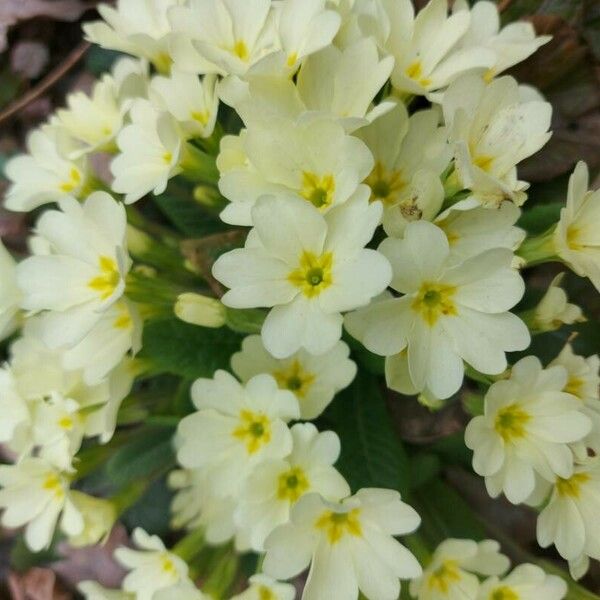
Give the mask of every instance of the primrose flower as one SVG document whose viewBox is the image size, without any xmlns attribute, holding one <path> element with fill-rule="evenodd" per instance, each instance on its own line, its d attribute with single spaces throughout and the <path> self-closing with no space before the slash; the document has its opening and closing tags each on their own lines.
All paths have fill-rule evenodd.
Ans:
<svg viewBox="0 0 600 600">
<path fill-rule="evenodd" d="M 89 190 L 90 174 L 86 157 L 70 158 L 77 146 L 62 127 L 46 126 L 33 131 L 27 138 L 27 154 L 18 155 L 7 162 L 5 169 L 6 176 L 11 184 L 6 194 L 5 205 L 9 210 L 24 212 L 30 211 L 42 205 L 73 196 L 80 198 Z"/>
<path fill-rule="evenodd" d="M 491 576 L 503 574 L 509 568 L 510 562 L 508 558 L 500 553 L 500 545 L 495 540 L 486 540 L 478 543 L 472 540 L 462 539 L 447 539 L 438 546 L 434 552 L 431 560 L 425 569 L 422 576 L 410 582 L 410 594 L 419 600 L 477 600 L 480 584 L 477 575 Z"/>
<path fill-rule="evenodd" d="M 373 159 L 368 149 L 362 141 L 347 134 L 339 123 L 327 117 L 292 120 L 275 118 L 251 125 L 240 137 L 235 146 L 246 158 L 231 162 L 231 140 L 225 148 L 227 152 L 218 164 L 221 172 L 219 187 L 222 194 L 231 201 L 221 213 L 221 219 L 228 223 L 239 225 L 252 225 L 252 210 L 259 197 L 268 194 L 294 194 L 310 203 L 323 213 L 347 201 L 359 189 L 359 185 L 373 167 Z"/>
<path fill-rule="evenodd" d="M 380 203 L 369 204 L 367 198 L 358 196 L 323 215 L 311 204 L 294 196 L 262 197 L 252 211 L 255 227 L 244 248 L 235 250 L 221 256 L 214 264 L 213 275 L 231 289 L 221 298 L 224 304 L 233 308 L 273 307 L 261 328 L 264 346 L 275 358 L 287 358 L 302 348 L 313 354 L 323 354 L 335 346 L 341 336 L 342 318 L 341 313 L 366 304 L 385 289 L 391 277 L 389 263 L 380 253 L 363 247 L 369 242 L 381 217 Z"/>
<path fill-rule="evenodd" d="M 588 277 L 595 287 L 600 291 L 600 238 L 598 232 L 598 225 L 600 217 L 600 190 L 594 191 L 589 191 L 589 173 L 587 165 L 580 160 L 569 180 L 569 184 L 566 207 L 562 209 L 560 219 L 553 235 L 553 240 L 556 253 L 563 260 L 580 276 Z"/>
<path fill-rule="evenodd" d="M 360 591 L 371 600 L 396 600 L 400 593 L 400 579 L 412 579 L 421 575 L 421 568 L 415 557 L 393 537 L 410 533 L 418 527 L 420 519 L 414 509 L 402 502 L 397 492 L 383 489 L 362 489 L 355 495 L 339 503 L 326 502 L 317 494 L 307 494 L 292 508 L 290 521 L 274 530 L 266 542 L 266 554 L 263 566 L 265 573 L 279 579 L 287 579 L 297 575 L 310 565 L 307 582 L 303 594 L 303 600 L 315 600 L 321 598 L 335 598 L 341 600 L 357 600 Z"/>
<path fill-rule="evenodd" d="M 299 416 L 298 402 L 290 391 L 280 390 L 272 377 L 265 374 L 254 376 L 244 387 L 232 376 L 224 371 L 217 371 L 213 379 L 197 379 L 192 388 L 192 398 L 198 411 L 184 418 L 179 424 L 178 433 L 181 440 L 178 453 L 178 460 L 185 468 L 203 468 L 208 470 L 211 487 L 217 495 L 224 496 L 235 493 L 242 486 L 245 478 L 258 463 L 268 458 L 283 458 L 292 450 L 292 438 L 286 422 Z"/>
<path fill-rule="evenodd" d="M 464 375 L 463 360 L 482 373 L 499 374 L 507 367 L 505 352 L 526 348 L 531 338 L 524 323 L 508 311 L 520 300 L 525 286 L 518 272 L 512 268 L 513 253 L 505 248 L 494 248 L 457 264 L 451 255 L 449 242 L 441 229 L 423 220 L 407 224 L 403 240 L 387 238 L 378 249 L 392 263 L 393 273 L 391 287 L 404 295 L 384 298 L 346 316 L 346 329 L 371 351 L 382 356 L 393 357 L 406 349 L 410 376 L 415 389 L 421 391 L 427 388 L 436 398 L 448 398 L 459 389 Z"/>
<path fill-rule="evenodd" d="M 233 354 L 231 358 L 232 371 L 244 382 L 261 373 L 267 373 L 273 376 L 281 389 L 287 389 L 294 393 L 300 406 L 300 417 L 305 420 L 315 419 L 322 413 L 337 392 L 349 385 L 354 378 L 357 370 L 356 364 L 349 357 L 350 350 L 344 342 L 340 340 L 326 355 L 316 356 L 302 350 L 285 359 L 276 359 L 267 352 L 259 335 L 252 335 L 243 339 L 241 352 Z"/>
<path fill-rule="evenodd" d="M 485 477 L 487 489 L 492 497 L 497 497 L 502 491 L 510 502 L 517 504 L 525 501 L 535 491 L 537 474 L 550 483 L 558 477 L 567 479 L 573 475 L 573 454 L 568 444 L 584 439 L 591 430 L 591 420 L 580 411 L 580 402 L 576 397 L 563 391 L 568 381 L 567 369 L 558 365 L 544 369 L 537 357 L 529 356 L 514 364 L 509 379 L 498 381 L 490 387 L 485 397 L 484 414 L 476 417 L 469 423 L 465 435 L 465 441 L 468 447 L 474 450 L 473 467 L 478 474 Z"/>
<path fill-rule="evenodd" d="M 51 254 L 32 256 L 20 263 L 17 269 L 17 279 L 23 295 L 21 304 L 24 309 L 37 312 L 44 311 L 40 316 L 39 332 L 44 342 L 52 348 L 77 345 L 100 321 L 105 311 L 123 295 L 125 284 L 124 280 L 130 265 L 125 239 L 126 217 L 124 208 L 107 193 L 95 192 L 82 205 L 72 198 L 64 198 L 60 203 L 60 210 L 49 210 L 42 215 L 36 225 L 36 234 L 50 244 Z"/>
<path fill-rule="evenodd" d="M 1 521 L 3 526 L 13 528 L 25 526 L 25 542 L 32 551 L 39 552 L 50 545 L 57 523 L 62 531 L 69 536 L 79 534 L 83 528 L 83 519 L 72 500 L 69 488 L 68 478 L 59 470 L 41 458 L 28 457 L 14 465 L 0 465 L 0 507 L 3 511 Z"/>
<path fill-rule="evenodd" d="M 263 549 L 264 540 L 275 527 L 288 521 L 290 510 L 299 499 L 307 493 L 316 492 L 328 500 L 335 501 L 350 495 L 350 488 L 344 479 L 333 466 L 340 453 L 340 440 L 334 432 L 328 431 L 319 433 L 315 426 L 309 423 L 303 424 L 298 423 L 291 428 L 293 447 L 290 455 L 283 459 L 264 460 L 248 478 L 242 491 L 239 507 L 236 512 L 236 521 L 241 528 L 249 530 L 252 547 L 258 551 Z"/>
<path fill-rule="evenodd" d="M 171 64 L 168 45 L 171 29 L 167 16 L 170 8 L 179 5 L 181 0 L 118 0 L 115 7 L 105 4 L 100 4 L 97 8 L 103 20 L 83 24 L 83 29 L 88 40 L 108 49 L 116 50 L 152 61 L 159 71 L 168 71 Z"/>
</svg>

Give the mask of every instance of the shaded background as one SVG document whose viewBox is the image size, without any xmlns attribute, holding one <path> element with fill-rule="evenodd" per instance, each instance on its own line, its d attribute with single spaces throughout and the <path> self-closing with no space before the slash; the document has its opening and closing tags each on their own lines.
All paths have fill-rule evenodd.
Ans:
<svg viewBox="0 0 600 600">
<path fill-rule="evenodd" d="M 565 197 L 568 177 L 577 160 L 584 159 L 589 163 L 595 187 L 600 187 L 600 0 L 500 0 L 498 4 L 504 20 L 528 19 L 540 34 L 552 34 L 554 40 L 512 71 L 519 81 L 537 86 L 554 106 L 553 137 L 541 152 L 521 165 L 520 178 L 533 182 L 521 225 L 532 232 L 542 232 L 556 220 Z M 56 108 L 63 105 L 66 94 L 76 89 L 89 90 L 97 76 L 109 68 L 116 54 L 89 46 L 82 40 L 80 21 L 96 18 L 95 1 L 73 0 L 0 0 L 0 172 L 7 159 L 23 149 L 28 131 L 45 121 Z M 467 418 L 458 402 L 434 414 L 415 402 L 386 391 L 388 414 L 398 434 L 410 449 L 410 468 L 415 478 L 428 474 L 432 481 L 424 487 L 421 502 L 436 501 L 446 505 L 448 535 L 466 534 L 461 505 L 468 504 L 479 516 L 479 523 L 489 536 L 497 537 L 514 560 L 521 561 L 523 549 L 541 555 L 535 543 L 535 514 L 528 509 L 488 499 L 481 479 L 472 474 L 469 455 L 461 438 Z M 126 527 L 117 525 L 106 547 L 75 551 L 60 547 L 50 555 L 31 555 L 12 532 L 3 531 L 0 540 L 0 597 L 22 600 L 74 599 L 73 584 L 82 579 L 98 579 L 107 586 L 118 585 L 122 573 L 110 557 L 115 546 L 127 541 Z M 570 299 L 581 305 L 589 322 L 536 337 L 532 350 L 548 363 L 572 334 L 577 352 L 586 355 L 600 352 L 600 296 L 587 281 L 569 274 L 564 280 Z M 7 182 L 0 176 L 0 236 L 16 255 L 24 252 L 26 235 L 31 224 L 29 216 L 7 212 L 1 206 Z M 169 497 L 159 490 L 152 493 L 152 501 L 141 506 L 131 520 L 143 518 L 154 523 L 157 533 L 167 526 Z M 552 264 L 528 271 L 528 293 L 521 308 L 534 305 L 560 268 Z M 600 593 L 600 570 L 596 563 L 584 584 Z M 456 491 L 456 496 L 440 498 L 435 486 L 442 479 Z M 550 550 L 544 556 L 555 561 L 556 555 Z M 422 0 L 414 0 L 418 8 L 427 3 Z M 107 165 L 95 165 L 106 172 Z"/>
</svg>

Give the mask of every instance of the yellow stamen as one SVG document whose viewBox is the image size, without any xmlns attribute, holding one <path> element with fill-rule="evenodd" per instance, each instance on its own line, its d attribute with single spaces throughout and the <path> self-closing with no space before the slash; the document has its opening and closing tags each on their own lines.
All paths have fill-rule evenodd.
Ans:
<svg viewBox="0 0 600 600">
<path fill-rule="evenodd" d="M 428 587 L 431 589 L 437 590 L 445 594 L 447 594 L 453 584 L 461 580 L 461 573 L 457 561 L 451 560 L 445 560 L 429 577 L 427 581 Z"/>
<path fill-rule="evenodd" d="M 315 380 L 316 376 L 304 370 L 302 366 L 298 360 L 294 360 L 287 368 L 273 372 L 273 375 L 281 389 L 286 389 L 292 391 L 297 397 L 304 397 Z"/>
<path fill-rule="evenodd" d="M 101 274 L 93 278 L 88 282 L 88 286 L 99 293 L 102 300 L 109 298 L 113 294 L 119 283 L 120 279 L 120 274 L 115 260 L 106 256 L 100 256 L 99 261 L 99 268 Z"/>
<path fill-rule="evenodd" d="M 161 568 L 165 573 L 172 574 L 176 573 L 176 568 L 174 563 L 172 559 L 170 558 L 168 554 L 164 554 L 161 559 Z"/>
<path fill-rule="evenodd" d="M 59 426 L 63 429 L 67 430 L 71 430 L 74 425 L 74 419 L 68 416 L 66 416 L 61 418 L 58 422 Z"/>
<path fill-rule="evenodd" d="M 167 151 L 163 154 L 162 158 L 165 164 L 169 164 L 171 163 L 173 158 L 173 154 L 169 151 Z"/>
<path fill-rule="evenodd" d="M 520 596 L 510 588 L 506 586 L 503 586 L 493 591 L 492 595 L 490 600 L 520 600 Z"/>
<path fill-rule="evenodd" d="M 505 442 L 509 443 L 526 436 L 526 425 L 531 420 L 531 416 L 517 404 L 512 404 L 499 410 L 495 418 L 494 427 L 497 433 L 502 437 Z"/>
<path fill-rule="evenodd" d="M 264 586 L 261 585 L 258 589 L 259 600 L 276 600 L 276 596 L 274 594 L 268 587 Z"/>
<path fill-rule="evenodd" d="M 192 119 L 196 121 L 202 125 L 202 126 L 206 126 L 209 120 L 210 116 L 209 112 L 207 110 L 204 110 L 200 111 L 193 111 L 191 114 Z"/>
<path fill-rule="evenodd" d="M 579 251 L 583 249 L 584 245 L 580 243 L 579 238 L 581 234 L 580 228 L 573 226 L 567 227 L 567 233 L 566 238 L 567 244 L 570 249 L 575 251 Z"/>
<path fill-rule="evenodd" d="M 62 192 L 69 193 L 79 187 L 82 179 L 80 171 L 74 167 L 70 171 L 68 180 L 60 184 L 59 188 Z"/>
<path fill-rule="evenodd" d="M 246 449 L 249 454 L 255 454 L 261 447 L 270 442 L 271 438 L 271 423 L 269 419 L 266 415 L 258 413 L 254 413 L 248 410 L 242 410 L 240 414 L 240 424 L 232 431 L 232 436 L 246 443 Z"/>
<path fill-rule="evenodd" d="M 330 251 L 319 256 L 305 250 L 300 259 L 298 268 L 291 272 L 288 276 L 289 281 L 301 289 L 305 296 L 312 298 L 317 296 L 332 283 L 332 270 L 333 256 Z"/>
<path fill-rule="evenodd" d="M 293 68 L 296 63 L 298 59 L 298 56 L 296 52 L 292 52 L 290 55 L 289 53 L 286 63 L 289 68 Z"/>
<path fill-rule="evenodd" d="M 571 394 L 581 399 L 582 399 L 583 395 L 583 388 L 585 384 L 585 381 L 579 377 L 573 376 L 568 381 L 564 389 L 564 392 Z"/>
<path fill-rule="evenodd" d="M 327 174 L 321 176 L 308 172 L 304 172 L 301 194 L 304 198 L 310 202 L 316 207 L 320 209 L 324 209 L 331 205 L 334 199 L 335 185 L 335 181 L 333 175 Z"/>
<path fill-rule="evenodd" d="M 489 155 L 476 155 L 473 159 L 473 164 L 477 166 L 481 169 L 486 172 L 490 171 L 494 161 L 494 157 Z"/>
<path fill-rule="evenodd" d="M 60 498 L 64 495 L 63 483 L 59 477 L 53 473 L 49 473 L 45 479 L 43 485 L 43 489 L 50 491 L 54 493 L 55 497 Z"/>
<path fill-rule="evenodd" d="M 428 87 L 432 83 L 430 78 L 423 77 L 423 72 L 422 65 L 421 61 L 418 60 L 410 64 L 405 70 L 406 76 L 413 80 L 423 87 Z"/>
<path fill-rule="evenodd" d="M 581 487 L 591 479 L 589 475 L 585 473 L 575 473 L 571 478 L 567 479 L 558 478 L 556 484 L 556 488 L 558 495 L 562 497 L 579 498 L 581 493 Z"/>
<path fill-rule="evenodd" d="M 132 327 L 133 321 L 130 313 L 127 307 L 124 303 L 118 303 L 118 308 L 119 314 L 113 322 L 113 327 L 117 329 L 128 329 Z"/>
<path fill-rule="evenodd" d="M 412 304 L 412 309 L 421 314 L 422 318 L 431 326 L 435 324 L 441 316 L 457 316 L 457 311 L 456 306 L 453 301 L 453 297 L 456 292 L 456 288 L 450 285 L 434 283 L 423 283 L 420 289 Z"/>
<path fill-rule="evenodd" d="M 245 62 L 249 61 L 249 52 L 246 43 L 242 40 L 238 40 L 234 45 L 232 50 L 234 55 L 235 55 L 241 60 Z"/>
<path fill-rule="evenodd" d="M 316 520 L 315 527 L 325 532 L 330 543 L 334 544 L 340 541 L 346 535 L 351 535 L 357 537 L 362 536 L 362 530 L 360 522 L 360 509 L 354 509 L 346 513 L 342 513 L 331 511 L 326 511 Z"/>
</svg>

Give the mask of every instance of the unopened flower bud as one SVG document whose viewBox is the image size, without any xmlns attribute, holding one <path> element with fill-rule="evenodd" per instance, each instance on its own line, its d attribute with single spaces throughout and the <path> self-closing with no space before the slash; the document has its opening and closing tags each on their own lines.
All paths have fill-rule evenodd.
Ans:
<svg viewBox="0 0 600 600">
<path fill-rule="evenodd" d="M 78 491 L 73 490 L 70 494 L 73 502 L 83 518 L 84 525 L 82 531 L 77 535 L 69 538 L 69 543 L 75 547 L 80 547 L 94 545 L 106 539 L 112 529 L 117 517 L 117 511 L 115 505 L 109 500 L 94 497 Z"/>
<path fill-rule="evenodd" d="M 178 296 L 174 309 L 176 316 L 183 321 L 192 324 L 206 327 L 217 328 L 225 325 L 226 315 L 226 308 L 219 300 L 194 293 L 185 293 Z"/>
</svg>

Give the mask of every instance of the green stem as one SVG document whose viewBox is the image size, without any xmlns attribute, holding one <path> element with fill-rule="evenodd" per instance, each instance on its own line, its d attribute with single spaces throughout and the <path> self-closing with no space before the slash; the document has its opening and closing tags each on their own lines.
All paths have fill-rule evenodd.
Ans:
<svg viewBox="0 0 600 600">
<path fill-rule="evenodd" d="M 203 549 L 205 545 L 204 529 L 198 528 L 185 535 L 170 551 L 175 554 L 188 563 L 192 561 Z"/>
<path fill-rule="evenodd" d="M 148 276 L 139 272 L 133 271 L 128 274 L 126 282 L 126 295 L 133 301 L 146 305 L 162 307 L 172 307 L 180 294 L 188 290 L 186 288 L 161 278 Z"/>
<path fill-rule="evenodd" d="M 215 157 L 207 153 L 190 143 L 185 145 L 184 155 L 180 164 L 183 176 L 190 181 L 200 183 L 216 184 L 220 178 L 220 174 L 217 168 Z"/>
<path fill-rule="evenodd" d="M 210 564 L 209 575 L 203 587 L 204 592 L 218 600 L 227 597 L 227 592 L 235 580 L 239 564 L 239 557 L 229 544 L 217 550 Z"/>
<path fill-rule="evenodd" d="M 460 192 L 464 189 L 464 187 L 461 182 L 458 173 L 455 169 L 452 169 L 448 175 L 445 179 L 443 184 L 446 201 L 444 202 L 451 204 L 450 199 L 451 200 Z"/>
<path fill-rule="evenodd" d="M 554 231 L 555 227 L 553 227 L 541 235 L 526 238 L 517 251 L 517 256 L 521 257 L 525 262 L 525 267 L 529 267 L 548 262 L 552 262 L 558 260 L 554 243 Z"/>
</svg>

